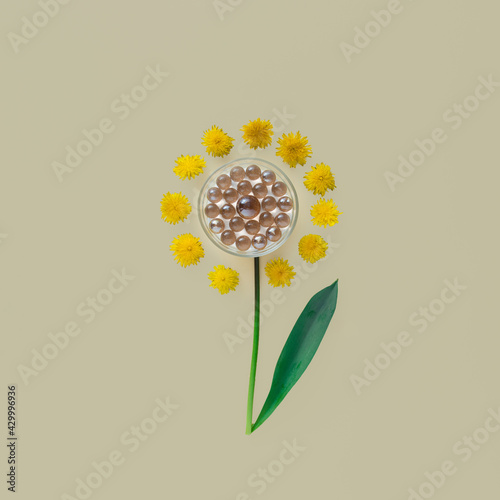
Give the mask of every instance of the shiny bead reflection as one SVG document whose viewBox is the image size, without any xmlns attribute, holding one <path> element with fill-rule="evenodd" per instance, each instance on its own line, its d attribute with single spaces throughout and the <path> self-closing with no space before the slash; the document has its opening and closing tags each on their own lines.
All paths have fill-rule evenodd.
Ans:
<svg viewBox="0 0 500 500">
<path fill-rule="evenodd" d="M 274 242 L 279 241 L 282 235 L 282 233 L 279 227 L 273 226 L 274 227 L 269 227 L 266 232 L 266 237 L 267 237 L 269 241 Z"/>
<path fill-rule="evenodd" d="M 272 185 L 276 180 L 276 175 L 273 171 L 269 170 L 265 170 L 267 171 L 262 172 L 261 177 L 263 183 L 267 185 Z"/>
<path fill-rule="evenodd" d="M 246 172 L 247 177 L 251 180 L 255 180 L 259 178 L 261 174 L 261 168 L 256 165 L 249 165 L 251 166 L 247 167 Z"/>
<path fill-rule="evenodd" d="M 253 247 L 257 250 L 261 250 L 265 248 L 267 244 L 267 238 L 262 234 L 258 234 L 253 237 L 252 242 Z"/>
<path fill-rule="evenodd" d="M 268 190 L 266 186 L 262 183 L 256 183 L 253 187 L 253 191 L 254 195 L 258 198 L 263 198 L 268 195 Z"/>
<path fill-rule="evenodd" d="M 223 220 L 219 219 L 213 219 L 212 221 L 211 219 L 209 226 L 212 232 L 216 234 L 217 234 L 221 233 L 224 229 L 225 228 L 225 224 Z"/>
<path fill-rule="evenodd" d="M 234 203 L 238 199 L 239 195 L 235 188 L 229 188 L 223 193 L 224 198 L 227 203 Z"/>
<path fill-rule="evenodd" d="M 239 182 L 237 186 L 237 191 L 242 195 L 249 195 L 252 191 L 252 184 L 247 180 L 242 180 L 244 181 Z"/>
<path fill-rule="evenodd" d="M 207 195 L 207 199 L 211 202 L 215 203 L 219 202 L 222 198 L 222 191 L 217 187 L 213 187 L 208 190 Z"/>
<path fill-rule="evenodd" d="M 237 210 L 240 216 L 246 219 L 252 219 L 257 216 L 260 212 L 260 203 L 256 197 L 252 196 L 245 196 L 240 198 L 237 204 Z"/>
<path fill-rule="evenodd" d="M 275 222 L 278 227 L 283 228 L 288 227 L 290 223 L 290 217 L 285 213 L 279 213 L 275 218 Z"/>
<path fill-rule="evenodd" d="M 234 232 L 230 230 L 225 230 L 221 235 L 221 240 L 223 244 L 227 245 L 231 245 L 236 241 L 236 237 Z"/>
<path fill-rule="evenodd" d="M 216 204 L 212 203 L 209 203 L 205 208 L 205 215 L 206 213 L 207 217 L 214 218 L 218 216 L 220 212 L 219 208 Z"/>
<path fill-rule="evenodd" d="M 220 210 L 221 216 L 225 219 L 230 219 L 234 217 L 236 213 L 236 210 L 234 206 L 229 204 L 225 204 Z"/>
<path fill-rule="evenodd" d="M 260 228 L 260 225 L 258 221 L 254 220 L 251 220 L 245 223 L 245 229 L 249 235 L 255 235 L 259 232 Z"/>
<path fill-rule="evenodd" d="M 238 232 L 243 230 L 245 226 L 245 223 L 242 218 L 238 217 L 234 217 L 229 221 L 229 226 L 233 231 Z"/>
<path fill-rule="evenodd" d="M 286 196 L 284 196 L 278 200 L 278 206 L 281 211 L 286 212 L 291 210 L 293 206 L 293 203 L 290 197 Z"/>
<path fill-rule="evenodd" d="M 262 200 L 261 205 L 262 203 L 262 209 L 269 212 L 273 211 L 277 206 L 277 204 L 276 199 L 272 196 L 267 196 Z"/>
<path fill-rule="evenodd" d="M 232 168 L 230 172 L 230 176 L 233 181 L 238 182 L 244 179 L 245 177 L 245 171 L 242 167 L 238 166 Z"/>
<path fill-rule="evenodd" d="M 245 170 L 241 167 L 237 166 L 239 167 L 233 167 L 229 173 L 230 176 L 233 181 L 238 182 L 242 181 L 245 177 Z"/>
<path fill-rule="evenodd" d="M 247 236 L 241 236 L 236 239 L 236 246 L 239 250 L 244 251 L 249 249 L 251 245 L 251 241 L 249 237 Z"/>
<path fill-rule="evenodd" d="M 272 186 L 272 191 L 275 196 L 281 196 L 285 195 L 287 191 L 287 187 L 286 186 L 283 182 L 279 181 Z"/>
<path fill-rule="evenodd" d="M 217 178 L 216 183 L 219 188 L 223 190 L 225 190 L 231 186 L 231 180 L 229 176 L 225 174 L 222 174 Z"/>
<path fill-rule="evenodd" d="M 274 218 L 272 214 L 268 212 L 262 212 L 259 218 L 259 221 L 260 225 L 264 227 L 268 227 L 272 226 L 274 222 Z"/>
</svg>

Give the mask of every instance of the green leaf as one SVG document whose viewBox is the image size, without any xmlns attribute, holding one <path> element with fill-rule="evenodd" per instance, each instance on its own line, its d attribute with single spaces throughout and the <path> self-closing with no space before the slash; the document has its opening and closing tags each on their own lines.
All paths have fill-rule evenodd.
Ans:
<svg viewBox="0 0 500 500">
<path fill-rule="evenodd" d="M 276 366 L 270 391 L 252 430 L 256 430 L 275 410 L 302 375 L 314 356 L 320 344 L 329 325 L 336 308 L 338 289 L 338 280 L 312 297 L 302 312 L 294 326 L 287 340 L 279 358 Z"/>
</svg>

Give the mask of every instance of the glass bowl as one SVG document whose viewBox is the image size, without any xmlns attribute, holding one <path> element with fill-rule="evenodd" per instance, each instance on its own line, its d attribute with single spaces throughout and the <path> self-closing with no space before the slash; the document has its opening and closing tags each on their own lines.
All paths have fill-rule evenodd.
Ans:
<svg viewBox="0 0 500 500">
<path fill-rule="evenodd" d="M 255 158 L 242 158 L 230 162 L 214 171 L 206 181 L 199 196 L 198 211 L 201 224 L 209 239 L 219 248 L 231 254 L 246 257 L 258 257 L 271 253 L 283 245 L 293 231 L 298 217 L 298 198 L 293 184 L 283 171 L 269 161 Z"/>
</svg>

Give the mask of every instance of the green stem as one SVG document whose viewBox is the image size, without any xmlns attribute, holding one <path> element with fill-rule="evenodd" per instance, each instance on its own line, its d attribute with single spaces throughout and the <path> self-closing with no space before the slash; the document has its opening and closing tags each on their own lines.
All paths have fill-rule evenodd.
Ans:
<svg viewBox="0 0 500 500">
<path fill-rule="evenodd" d="M 256 373 L 259 341 L 260 319 L 260 272 L 259 257 L 254 258 L 254 285 L 255 293 L 254 304 L 255 306 L 254 321 L 253 348 L 252 353 L 250 374 L 247 409 L 246 430 L 246 435 L 252 434 L 253 406 L 254 394 Z"/>
</svg>

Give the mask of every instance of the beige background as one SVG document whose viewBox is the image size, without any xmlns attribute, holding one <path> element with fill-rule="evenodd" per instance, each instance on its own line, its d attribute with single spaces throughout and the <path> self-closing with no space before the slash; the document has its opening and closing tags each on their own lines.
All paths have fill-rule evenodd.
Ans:
<svg viewBox="0 0 500 500">
<path fill-rule="evenodd" d="M 446 460 L 453 460 L 458 470 L 432 498 L 459 500 L 498 498 L 500 433 L 493 433 L 466 464 L 453 451 L 454 444 L 483 425 L 490 409 L 499 409 L 498 318 L 498 141 L 500 97 L 498 88 L 456 131 L 442 119 L 446 110 L 473 93 L 481 75 L 500 82 L 498 4 L 489 0 L 400 1 L 403 9 L 349 64 L 339 48 L 372 19 L 370 11 L 387 8 L 386 1 L 235 1 L 220 19 L 211 1 L 71 1 L 16 53 L 7 37 L 12 31 L 20 35 L 23 15 L 31 19 L 41 7 L 33 0 L 4 2 L 0 19 L 2 69 L 2 172 L 0 204 L 0 295 L 2 342 L 2 427 L 5 423 L 6 384 L 18 384 L 18 498 L 47 500 L 75 494 L 76 478 L 85 478 L 116 449 L 126 460 L 92 494 L 92 498 L 266 499 L 404 499 Z M 164 192 L 181 189 L 194 201 L 204 178 L 181 183 L 170 170 L 179 154 L 204 154 L 199 140 L 203 131 L 215 122 L 237 139 L 231 159 L 244 156 L 239 127 L 255 117 L 271 119 L 286 132 L 299 130 L 308 136 L 314 152 L 310 164 L 323 161 L 333 166 L 338 186 L 333 196 L 343 213 L 340 224 L 318 233 L 331 239 L 334 253 L 306 276 L 264 320 L 255 407 L 263 403 L 278 354 L 299 310 L 313 293 L 340 277 L 339 309 L 314 362 L 279 410 L 251 438 L 243 435 L 251 340 L 245 340 L 230 353 L 222 334 L 237 335 L 238 319 L 252 311 L 252 261 L 235 259 L 213 248 L 204 236 L 206 257 L 199 266 L 183 270 L 174 263 L 168 247 L 173 237 L 186 230 L 202 236 L 195 214 L 188 225 L 170 227 L 160 219 L 159 203 Z M 449 139 L 392 193 L 383 175 L 414 149 L 414 140 L 429 137 L 436 126 L 445 129 Z M 76 147 L 83 129 L 95 128 L 102 118 L 110 118 L 117 128 L 73 171 L 58 181 L 51 163 L 64 161 L 66 146 Z M 415 341 L 371 384 L 356 395 L 350 376 L 362 375 L 364 364 L 405 329 Z M 68 321 L 76 321 L 83 331 L 38 375 L 24 383 L 18 372 Z M 105 288 L 113 270 L 123 270 L 136 278 L 88 325 L 76 311 L 80 303 Z M 149 65 L 171 73 L 124 121 L 110 108 L 112 102 L 141 82 Z M 153 415 L 156 398 L 168 398 L 180 407 L 133 453 L 121 441 L 121 435 Z M 468 288 L 420 335 L 408 317 L 440 296 L 445 281 L 455 279 Z M 306 168 L 288 169 L 298 188 L 304 210 L 291 241 L 278 254 L 301 266 L 295 247 L 301 235 L 314 231 L 306 210 L 314 199 L 300 184 Z M 222 262 L 241 272 L 241 287 L 224 298 L 208 287 L 207 272 Z M 280 472 L 262 494 L 246 481 L 269 464 Z M 276 464 L 286 440 L 306 448 L 281 472 Z M 274 161 L 274 146 L 260 156 Z M 272 288 L 263 284 L 262 297 L 268 300 Z M 222 162 L 209 160 L 210 171 Z"/>
</svg>

